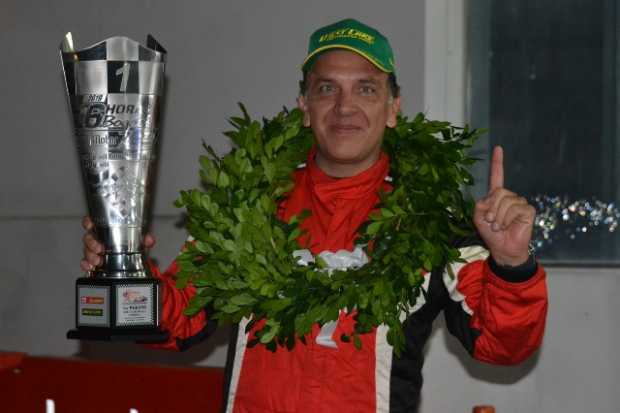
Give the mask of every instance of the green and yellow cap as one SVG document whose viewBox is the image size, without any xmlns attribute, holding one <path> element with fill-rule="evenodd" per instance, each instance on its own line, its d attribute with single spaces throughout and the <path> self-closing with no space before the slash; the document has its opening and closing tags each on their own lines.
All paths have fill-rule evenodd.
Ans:
<svg viewBox="0 0 620 413">
<path fill-rule="evenodd" d="M 395 72 L 394 58 L 392 49 L 387 38 L 378 31 L 354 19 L 346 19 L 318 29 L 312 34 L 309 41 L 308 54 L 303 63 L 302 67 L 302 71 L 306 71 L 310 69 L 320 54 L 331 49 L 344 49 L 352 51 L 362 56 L 368 60 L 383 72 L 390 73 Z"/>
</svg>

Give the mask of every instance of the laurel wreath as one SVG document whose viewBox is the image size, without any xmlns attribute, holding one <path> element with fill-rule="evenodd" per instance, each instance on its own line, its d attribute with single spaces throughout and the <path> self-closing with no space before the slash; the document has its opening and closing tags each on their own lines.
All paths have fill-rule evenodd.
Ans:
<svg viewBox="0 0 620 413">
<path fill-rule="evenodd" d="M 354 330 L 339 337 L 361 348 L 360 336 L 383 324 L 388 325 L 387 339 L 398 355 L 404 348 L 405 340 L 400 317 L 410 312 L 420 293 L 424 273 L 460 259 L 453 240 L 473 234 L 472 201 L 463 195 L 462 189 L 474 182 L 467 168 L 475 161 L 465 153 L 482 131 L 455 127 L 447 122 L 429 121 L 420 113 L 412 120 L 399 116 L 396 128 L 385 129 L 383 148 L 389 156 L 394 187 L 390 193 L 381 193 L 377 209 L 359 229 L 357 244 L 362 246 L 369 257 L 369 263 L 358 269 L 325 271 L 325 263 L 319 258 L 306 266 L 299 266 L 293 252 L 301 248 L 296 239 L 303 233 L 300 224 L 306 216 L 296 216 L 284 223 L 276 217 L 277 205 L 293 187 L 292 175 L 298 165 L 304 161 L 313 143 L 312 130 L 302 127 L 302 113 L 297 109 L 290 111 L 284 110 L 272 119 L 252 120 L 241 103 L 242 116 L 229 119 L 235 130 L 224 133 L 236 144 L 231 152 L 221 158 L 210 146 L 202 143 L 208 153 L 200 157 L 202 187 L 181 192 L 175 205 L 187 210 L 187 228 L 194 241 L 188 242 L 177 260 L 180 267 L 176 286 L 183 289 L 190 281 L 198 291 L 184 312 L 190 316 L 208 306 L 210 317 L 223 322 L 239 323 L 246 316 L 248 333 L 259 320 L 265 320 L 248 345 L 261 343 L 274 352 L 281 345 L 291 350 L 299 339 L 303 344 L 314 323 L 324 324 L 337 319 L 341 310 L 352 311 L 355 319 Z"/>
</svg>

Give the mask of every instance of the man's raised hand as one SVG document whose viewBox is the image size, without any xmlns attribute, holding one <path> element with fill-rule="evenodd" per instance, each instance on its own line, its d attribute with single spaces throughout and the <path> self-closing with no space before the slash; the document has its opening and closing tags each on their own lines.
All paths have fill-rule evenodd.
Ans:
<svg viewBox="0 0 620 413">
<path fill-rule="evenodd" d="M 498 145 L 493 151 L 490 170 L 489 189 L 486 197 L 476 202 L 474 214 L 474 223 L 479 234 L 488 247 L 493 258 L 499 265 L 510 266 L 517 266 L 526 262 L 529 256 L 528 247 L 531 239 L 534 221 L 536 213 L 535 208 L 528 203 L 526 199 L 504 188 L 503 149 Z"/>
</svg>

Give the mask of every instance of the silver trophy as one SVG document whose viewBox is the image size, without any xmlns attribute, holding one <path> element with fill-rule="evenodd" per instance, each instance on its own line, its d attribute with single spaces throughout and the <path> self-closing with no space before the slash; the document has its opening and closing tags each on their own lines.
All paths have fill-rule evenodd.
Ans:
<svg viewBox="0 0 620 413">
<path fill-rule="evenodd" d="M 98 237 L 106 247 L 103 264 L 91 272 L 89 277 L 79 278 L 76 283 L 76 329 L 68 332 L 68 338 L 83 339 L 149 341 L 160 341 L 167 337 L 159 328 L 160 308 L 160 282 L 151 276 L 146 265 L 142 242 L 148 223 L 152 179 L 156 155 L 160 106 L 162 102 L 166 52 L 150 34 L 147 39 L 147 48 L 126 37 L 113 37 L 85 49 L 75 50 L 71 33 L 67 33 L 60 47 L 67 91 L 73 118 L 75 135 L 89 210 Z"/>
</svg>

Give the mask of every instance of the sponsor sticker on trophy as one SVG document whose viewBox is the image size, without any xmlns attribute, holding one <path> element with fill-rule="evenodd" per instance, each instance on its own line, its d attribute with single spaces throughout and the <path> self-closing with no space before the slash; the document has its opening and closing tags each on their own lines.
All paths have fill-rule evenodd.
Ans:
<svg viewBox="0 0 620 413">
<path fill-rule="evenodd" d="M 150 310 L 153 305 L 153 289 L 149 286 L 131 285 L 117 287 L 117 323 L 120 325 L 152 325 L 154 314 Z"/>
<path fill-rule="evenodd" d="M 106 286 L 85 286 L 78 289 L 78 324 L 85 326 L 97 326 L 110 327 L 110 321 L 109 312 L 107 309 L 107 305 L 109 301 L 109 295 L 110 287 Z"/>
<path fill-rule="evenodd" d="M 167 337 L 159 325 L 161 286 L 159 281 L 151 276 L 146 260 L 143 239 L 148 227 L 152 181 L 159 130 L 159 114 L 163 93 L 166 50 L 152 37 L 148 35 L 146 47 L 126 37 L 113 37 L 83 49 L 75 49 L 72 36 L 68 33 L 60 46 L 68 98 L 72 114 L 75 138 L 88 206 L 88 213 L 95 225 L 95 233 L 105 247 L 103 263 L 88 275 L 76 280 L 76 328 L 68 333 L 68 337 L 78 339 L 161 341 Z"/>
</svg>

